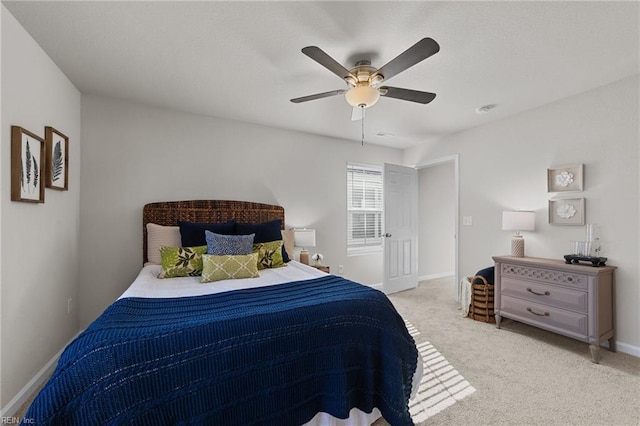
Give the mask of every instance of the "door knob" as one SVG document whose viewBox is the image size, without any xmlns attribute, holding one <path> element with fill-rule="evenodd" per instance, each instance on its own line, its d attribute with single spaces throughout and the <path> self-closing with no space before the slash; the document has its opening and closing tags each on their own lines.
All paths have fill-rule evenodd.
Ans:
<svg viewBox="0 0 640 426">
<path fill-rule="evenodd" d="M 389 238 L 393 235 L 389 233 L 385 233 L 384 236 L 385 238 Z"/>
</svg>

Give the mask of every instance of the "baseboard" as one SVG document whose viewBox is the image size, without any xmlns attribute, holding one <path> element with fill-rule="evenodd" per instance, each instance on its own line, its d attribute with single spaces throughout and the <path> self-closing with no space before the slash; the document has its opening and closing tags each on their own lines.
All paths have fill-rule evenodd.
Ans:
<svg viewBox="0 0 640 426">
<path fill-rule="evenodd" d="M 445 272 L 443 273 L 431 274 L 418 277 L 418 282 L 422 281 L 435 279 L 447 277 L 451 277 L 455 275 L 454 272 Z M 369 285 L 369 286 L 378 290 L 383 291 L 383 283 L 376 283 L 378 284 L 373 284 Z"/>
<path fill-rule="evenodd" d="M 442 272 L 444 273 L 431 274 L 418 277 L 418 281 L 422 281 L 436 279 L 453 276 L 456 274 L 453 272 Z"/>
<path fill-rule="evenodd" d="M 616 341 L 616 351 L 621 352 L 640 358 L 640 347 Z"/>
<path fill-rule="evenodd" d="M 18 393 L 0 412 L 0 418 L 13 417 L 22 406 L 38 388 L 38 387 L 48 376 L 52 374 L 55 369 L 58 360 L 64 350 L 82 331 L 80 331 L 57 353 L 45 365 Z"/>
</svg>

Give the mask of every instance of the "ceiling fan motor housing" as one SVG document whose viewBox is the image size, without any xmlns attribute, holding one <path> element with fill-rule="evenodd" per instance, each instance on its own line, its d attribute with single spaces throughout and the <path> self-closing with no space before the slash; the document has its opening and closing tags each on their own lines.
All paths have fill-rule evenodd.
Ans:
<svg viewBox="0 0 640 426">
<path fill-rule="evenodd" d="M 345 78 L 346 83 L 352 88 L 346 92 L 345 97 L 348 103 L 353 107 L 368 108 L 374 105 L 379 99 L 380 93 L 375 86 L 383 81 L 383 76 L 373 74 L 378 70 L 371 66 L 369 61 L 364 60 L 356 63 L 354 67 L 349 70 L 351 75 Z"/>
</svg>

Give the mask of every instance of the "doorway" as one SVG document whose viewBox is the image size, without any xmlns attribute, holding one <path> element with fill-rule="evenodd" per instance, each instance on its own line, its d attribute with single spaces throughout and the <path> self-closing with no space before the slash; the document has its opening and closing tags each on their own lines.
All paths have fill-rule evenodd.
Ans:
<svg viewBox="0 0 640 426">
<path fill-rule="evenodd" d="M 460 280 L 458 270 L 458 259 L 459 247 L 458 243 L 459 223 L 459 172 L 458 155 L 454 155 L 420 163 L 415 166 L 418 171 L 419 190 L 418 202 L 419 218 L 418 249 L 419 257 L 418 266 L 419 280 L 439 278 L 454 275 L 454 283 L 451 293 L 455 299 L 459 299 L 457 282 Z"/>
</svg>

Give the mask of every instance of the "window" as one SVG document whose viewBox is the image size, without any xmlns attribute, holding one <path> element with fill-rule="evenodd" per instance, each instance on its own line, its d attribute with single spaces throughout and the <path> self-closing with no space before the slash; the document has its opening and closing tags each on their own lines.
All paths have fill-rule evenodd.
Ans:
<svg viewBox="0 0 640 426">
<path fill-rule="evenodd" d="M 383 207 L 382 167 L 377 166 L 347 163 L 347 254 L 359 254 L 382 250 Z"/>
</svg>

